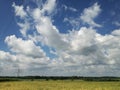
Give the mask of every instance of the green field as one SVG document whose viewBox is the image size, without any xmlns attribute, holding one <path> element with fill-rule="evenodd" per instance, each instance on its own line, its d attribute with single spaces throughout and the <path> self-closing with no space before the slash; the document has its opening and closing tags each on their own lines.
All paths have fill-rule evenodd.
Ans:
<svg viewBox="0 0 120 90">
<path fill-rule="evenodd" d="M 93 82 L 87 81 L 73 80 L 75 81 L 67 80 L 57 80 L 55 81 L 51 80 L 47 81 L 43 80 L 44 81 L 40 80 L 42 81 L 22 81 L 6 82 L 0 82 L 0 90 L 120 90 L 120 82 Z"/>
</svg>

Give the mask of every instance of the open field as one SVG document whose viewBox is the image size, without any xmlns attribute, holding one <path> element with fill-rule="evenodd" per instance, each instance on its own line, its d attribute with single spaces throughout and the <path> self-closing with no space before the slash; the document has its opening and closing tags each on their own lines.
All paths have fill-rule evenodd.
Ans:
<svg viewBox="0 0 120 90">
<path fill-rule="evenodd" d="M 84 81 L 76 80 L 73 81 L 69 80 L 57 80 L 55 81 L 51 80 L 47 81 L 43 80 L 37 81 L 38 80 L 34 81 L 20 81 L 0 82 L 0 90 L 120 90 L 120 82 L 99 82 L 91 81 L 93 82 L 88 81 Z"/>
</svg>

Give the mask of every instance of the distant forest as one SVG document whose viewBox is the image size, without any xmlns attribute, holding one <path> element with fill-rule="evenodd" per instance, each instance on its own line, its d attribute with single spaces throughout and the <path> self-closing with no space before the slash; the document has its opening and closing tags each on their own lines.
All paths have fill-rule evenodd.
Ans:
<svg viewBox="0 0 120 90">
<path fill-rule="evenodd" d="M 0 82 L 9 81 L 15 81 L 28 80 L 34 81 L 35 80 L 47 80 L 45 81 L 52 80 L 72 80 L 70 81 L 76 80 L 89 81 L 120 81 L 120 77 L 107 77 L 109 76 L 101 77 L 90 77 L 76 76 L 23 76 L 15 77 L 5 76 L 1 76 L 0 78 Z"/>
</svg>

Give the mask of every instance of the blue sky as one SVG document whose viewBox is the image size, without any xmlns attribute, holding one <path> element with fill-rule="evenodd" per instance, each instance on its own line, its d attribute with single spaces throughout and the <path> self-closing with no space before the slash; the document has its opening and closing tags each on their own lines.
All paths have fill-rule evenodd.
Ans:
<svg viewBox="0 0 120 90">
<path fill-rule="evenodd" d="M 120 15 L 119 17 L 120 6 L 119 8 L 120 1 L 110 0 L 81 0 L 77 1 L 73 0 L 28 0 L 30 1 L 24 0 L 0 0 L 0 11 L 1 12 L 0 17 L 0 53 L 1 54 L 0 59 L 1 61 L 0 66 L 2 71 L 2 75 L 15 75 L 15 71 L 18 67 L 23 71 L 22 75 L 74 75 L 97 76 L 120 76 L 120 67 L 119 69 L 120 61 L 119 53 L 120 49 L 120 44 L 119 40 L 120 36 Z"/>
</svg>

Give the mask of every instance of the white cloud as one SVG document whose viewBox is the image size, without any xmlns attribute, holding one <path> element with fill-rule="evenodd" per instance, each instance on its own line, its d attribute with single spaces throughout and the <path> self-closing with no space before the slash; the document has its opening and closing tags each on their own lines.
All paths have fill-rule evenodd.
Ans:
<svg viewBox="0 0 120 90">
<path fill-rule="evenodd" d="M 69 10 L 73 12 L 77 12 L 77 9 L 73 8 L 74 7 L 69 7 L 65 5 L 62 5 L 62 6 L 65 10 Z"/>
<path fill-rule="evenodd" d="M 0 54 L 1 56 L 0 56 L 0 60 L 5 62 L 5 61 L 9 61 L 9 62 L 12 61 L 13 62 L 13 61 L 16 61 L 16 57 L 14 55 L 10 55 L 10 53 L 9 52 L 0 51 Z M 13 60 L 13 61 L 12 61 Z"/>
<path fill-rule="evenodd" d="M 59 48 L 63 49 L 64 47 L 64 50 L 67 46 L 65 42 L 63 41 L 65 40 L 62 40 L 61 36 L 57 28 L 53 25 L 52 24 L 51 20 L 47 17 L 42 17 L 41 21 L 37 24 L 39 25 L 36 25 L 36 30 L 37 28 L 38 33 L 42 35 L 44 39 L 42 42 L 51 47 L 53 47 L 57 49 L 61 49 Z"/>
<path fill-rule="evenodd" d="M 14 9 L 15 13 L 15 16 L 19 16 L 23 21 L 24 22 L 17 22 L 18 26 L 21 28 L 20 31 L 23 36 L 26 37 L 26 35 L 30 28 L 30 24 L 31 25 L 27 17 L 28 17 L 28 13 L 27 15 L 28 12 L 26 12 L 30 9 L 29 8 L 28 6 L 26 11 L 22 5 L 21 6 L 17 5 L 14 3 L 12 4 L 14 5 L 12 5 Z"/>
<path fill-rule="evenodd" d="M 17 62 L 16 56 L 14 55 L 12 55 L 8 52 L 0 51 L 0 70 L 1 74 L 0 75 L 10 75 L 11 74 L 10 71 L 13 71 L 13 68 L 17 65 L 16 61 Z M 8 74 L 4 74 L 6 73 L 8 72 L 10 73 Z"/>
<path fill-rule="evenodd" d="M 1 75 L 6 75 L 4 76 L 8 75 L 7 76 L 11 75 L 15 76 L 17 75 L 17 71 L 19 68 L 21 72 L 19 73 L 22 75 L 28 74 L 28 73 L 32 72 L 33 69 L 37 68 L 40 69 L 36 71 L 38 72 L 37 74 L 39 73 L 40 75 L 40 72 L 45 72 L 43 71 L 45 70 L 40 68 L 47 67 L 48 67 L 50 63 L 50 62 L 49 58 L 45 57 L 37 58 L 27 56 L 19 54 L 14 55 L 8 52 L 0 51 L 0 56 L 1 54 L 0 59 L 0 69 Z M 31 71 L 28 70 L 31 69 Z"/>
<path fill-rule="evenodd" d="M 16 38 L 16 36 L 14 35 L 10 36 L 7 36 L 5 40 L 5 41 L 10 48 L 11 51 L 20 54 L 18 53 L 29 56 L 36 58 L 44 57 L 45 55 L 45 54 L 42 49 L 38 46 L 37 46 L 32 42 L 34 41 L 28 40 L 23 40 L 20 38 Z"/>
<path fill-rule="evenodd" d="M 21 29 L 20 30 L 21 34 L 25 37 L 26 37 L 27 32 L 30 28 L 30 24 L 27 22 L 23 23 L 17 23 Z"/>
<path fill-rule="evenodd" d="M 24 10 L 24 8 L 21 4 L 21 6 L 17 6 L 14 2 L 13 5 L 11 6 L 13 6 L 15 10 L 15 15 L 17 16 L 21 16 L 19 17 L 23 18 L 28 15 L 27 14 Z"/>
<path fill-rule="evenodd" d="M 56 0 L 47 0 L 45 4 L 44 3 L 42 11 L 43 13 L 48 12 L 48 14 L 51 14 L 55 8 L 56 4 Z"/>
<path fill-rule="evenodd" d="M 81 17 L 75 17 L 77 18 L 73 17 L 75 18 L 69 17 L 65 17 L 63 21 L 66 22 L 70 23 L 71 24 L 73 28 L 78 30 L 80 27 L 81 21 L 85 24 L 87 24 L 91 27 L 100 27 L 102 26 L 96 23 L 95 22 L 94 20 L 99 14 L 101 12 L 100 5 L 99 5 L 96 3 L 90 7 L 84 9 L 80 16 Z M 62 6 L 66 9 L 64 10 L 69 10 L 67 9 L 72 10 L 72 8 L 70 7 L 68 7 L 65 5 Z"/>
<path fill-rule="evenodd" d="M 39 21 L 41 18 L 40 19 L 42 12 L 41 14 L 41 10 L 38 8 L 37 8 L 33 10 L 32 15 L 35 21 Z"/>
<path fill-rule="evenodd" d="M 120 36 L 120 29 L 116 30 L 115 30 L 111 33 L 114 35 Z"/>
<path fill-rule="evenodd" d="M 102 26 L 94 22 L 94 20 L 96 17 L 97 16 L 98 16 L 101 11 L 100 6 L 100 4 L 99 6 L 96 2 L 93 6 L 86 8 L 84 10 L 80 17 L 83 22 L 89 24 L 89 25 L 94 27 L 98 27 Z"/>
<path fill-rule="evenodd" d="M 69 8 L 69 9 L 74 12 L 78 12 L 76 11 L 78 10 L 72 7 Z"/>
</svg>

